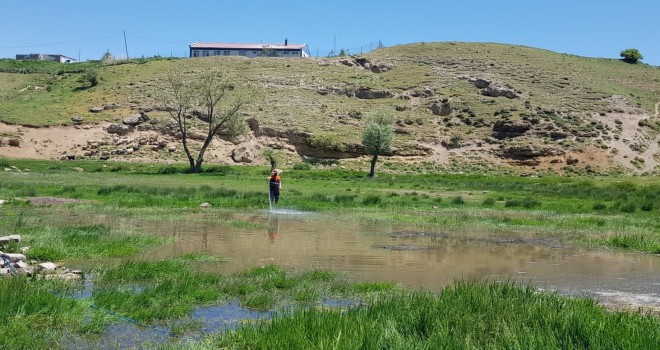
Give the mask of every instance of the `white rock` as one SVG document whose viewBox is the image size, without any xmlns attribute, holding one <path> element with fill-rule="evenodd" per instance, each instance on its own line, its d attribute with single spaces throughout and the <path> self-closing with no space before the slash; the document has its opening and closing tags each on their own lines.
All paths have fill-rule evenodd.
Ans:
<svg viewBox="0 0 660 350">
<path fill-rule="evenodd" d="M 14 263 L 20 261 L 25 261 L 26 258 L 25 255 L 21 254 L 13 253 L 6 253 L 2 254 L 2 256 L 7 258 L 10 262 Z"/>
<path fill-rule="evenodd" d="M 57 267 L 57 265 L 51 262 L 44 262 L 46 263 L 41 263 L 38 265 L 38 269 L 43 272 L 47 273 L 51 273 L 54 272 Z"/>
<path fill-rule="evenodd" d="M 8 243 L 12 242 L 16 242 L 17 243 L 21 241 L 21 236 L 19 235 L 8 235 L 10 236 L 6 236 L 0 237 L 0 244 Z M 0 200 L 0 204 L 5 201 Z"/>
</svg>

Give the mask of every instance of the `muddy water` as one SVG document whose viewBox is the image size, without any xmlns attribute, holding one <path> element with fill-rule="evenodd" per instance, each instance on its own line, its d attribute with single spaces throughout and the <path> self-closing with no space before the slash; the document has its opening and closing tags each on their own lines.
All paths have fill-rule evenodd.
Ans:
<svg viewBox="0 0 660 350">
<path fill-rule="evenodd" d="M 159 223 L 156 228 L 149 224 L 147 228 L 178 239 L 176 243 L 145 253 L 144 258 L 162 259 L 188 253 L 201 253 L 216 256 L 228 261 L 212 265 L 212 269 L 225 273 L 239 271 L 269 263 L 275 263 L 286 268 L 304 270 L 316 268 L 347 272 L 352 278 L 363 281 L 394 281 L 413 287 L 424 287 L 436 290 L 459 279 L 472 279 L 494 281 L 511 280 L 573 295 L 590 295 L 607 302 L 660 308 L 660 257 L 649 254 L 623 254 L 570 248 L 558 241 L 530 233 L 526 235 L 482 232 L 423 231 L 417 228 L 284 211 L 275 215 L 264 212 L 240 216 L 236 218 L 262 224 L 262 229 L 240 229 L 208 223 Z"/>
</svg>

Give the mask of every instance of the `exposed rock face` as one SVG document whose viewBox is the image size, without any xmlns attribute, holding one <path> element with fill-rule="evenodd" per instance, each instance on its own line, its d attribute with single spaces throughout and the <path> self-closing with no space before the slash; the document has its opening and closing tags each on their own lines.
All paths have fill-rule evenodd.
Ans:
<svg viewBox="0 0 660 350">
<path fill-rule="evenodd" d="M 493 136 L 499 138 L 504 138 L 517 137 L 521 136 L 527 132 L 531 128 L 532 124 L 530 122 L 526 121 L 499 120 L 493 124 Z"/>
<path fill-rule="evenodd" d="M 491 84 L 481 92 L 484 96 L 499 97 L 503 96 L 507 98 L 512 99 L 518 97 L 518 94 L 514 90 L 501 85 Z"/>
<path fill-rule="evenodd" d="M 391 92 L 387 90 L 375 90 L 370 88 L 360 87 L 355 90 L 354 93 L 355 97 L 362 99 L 374 99 L 387 98 L 392 96 Z"/>
<path fill-rule="evenodd" d="M 431 105 L 431 110 L 434 115 L 443 116 L 447 116 L 451 114 L 452 112 L 452 108 L 449 102 L 445 102 L 441 103 L 436 102 Z"/>
<path fill-rule="evenodd" d="M 518 93 L 514 90 L 512 88 L 508 87 L 501 83 L 491 81 L 486 79 L 480 78 L 469 78 L 468 80 L 476 86 L 477 88 L 482 89 L 482 95 L 493 97 L 505 97 L 511 99 L 518 97 Z"/>
<path fill-rule="evenodd" d="M 259 122 L 254 118 L 245 119 L 248 126 L 252 132 L 255 136 L 259 136 Z"/>
<path fill-rule="evenodd" d="M 352 56 L 351 57 L 340 59 L 339 63 L 346 65 L 350 67 L 359 67 L 364 69 L 369 70 L 374 73 L 381 73 L 386 72 L 394 68 L 394 66 L 390 64 L 380 63 L 376 63 L 365 58 Z"/>
<path fill-rule="evenodd" d="M 502 157 L 516 159 L 526 159 L 538 157 L 549 156 L 554 156 L 561 155 L 565 153 L 563 150 L 559 149 L 549 146 L 542 146 L 527 144 L 515 144 L 513 145 L 505 145 L 500 148 L 499 152 Z"/>
</svg>

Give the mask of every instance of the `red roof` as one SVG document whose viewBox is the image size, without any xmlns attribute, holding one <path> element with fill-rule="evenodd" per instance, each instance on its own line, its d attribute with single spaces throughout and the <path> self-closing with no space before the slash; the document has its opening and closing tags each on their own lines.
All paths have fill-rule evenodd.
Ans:
<svg viewBox="0 0 660 350">
<path fill-rule="evenodd" d="M 282 44 L 249 44 L 227 43 L 201 43 L 197 42 L 189 45 L 191 49 L 244 49 L 248 50 L 261 49 L 268 47 L 272 49 L 289 49 L 300 50 L 304 48 L 307 44 L 290 44 L 286 45 Z"/>
</svg>

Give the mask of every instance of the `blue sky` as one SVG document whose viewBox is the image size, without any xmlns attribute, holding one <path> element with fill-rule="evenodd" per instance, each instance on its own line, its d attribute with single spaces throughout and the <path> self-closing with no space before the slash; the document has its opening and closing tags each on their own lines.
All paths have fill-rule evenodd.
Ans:
<svg viewBox="0 0 660 350">
<path fill-rule="evenodd" d="M 351 53 L 367 52 L 381 41 L 386 46 L 418 42 L 442 42 L 447 41 L 490 42 L 523 45 L 583 56 L 617 58 L 622 49 L 637 48 L 642 54 L 646 63 L 660 66 L 660 0 L 610 0 L 484 1 L 480 0 L 428 1 L 312 1 L 211 1 L 131 0 L 88 1 L 5 0 L 1 6 L 0 19 L 0 58 L 14 58 L 16 53 L 56 53 L 83 60 L 100 58 L 108 49 L 115 57 L 126 57 L 125 30 L 129 57 L 174 56 L 188 56 L 188 45 L 194 42 L 257 43 L 282 43 L 286 37 L 290 43 L 307 43 L 312 55 L 327 56 L 331 51 L 344 49 Z"/>
</svg>

